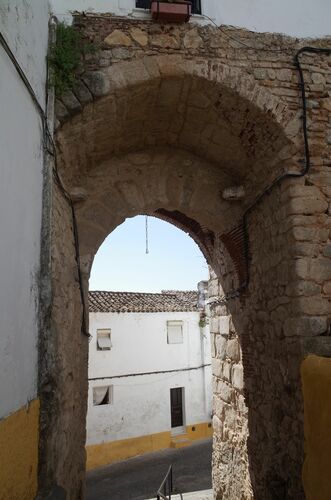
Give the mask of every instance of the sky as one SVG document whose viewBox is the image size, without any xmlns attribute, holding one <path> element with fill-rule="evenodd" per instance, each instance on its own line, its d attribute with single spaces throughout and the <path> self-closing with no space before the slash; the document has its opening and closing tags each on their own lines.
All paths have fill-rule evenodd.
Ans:
<svg viewBox="0 0 331 500">
<path fill-rule="evenodd" d="M 159 292 L 166 289 L 189 290 L 195 290 L 199 281 L 208 279 L 208 266 L 200 250 L 196 244 L 187 234 L 168 223 L 153 217 L 148 217 L 148 239 L 149 253 L 146 254 L 145 216 L 138 216 L 133 218 L 129 218 L 112 232 L 100 247 L 95 257 L 90 278 L 90 290 L 132 291 L 139 292 Z"/>
</svg>

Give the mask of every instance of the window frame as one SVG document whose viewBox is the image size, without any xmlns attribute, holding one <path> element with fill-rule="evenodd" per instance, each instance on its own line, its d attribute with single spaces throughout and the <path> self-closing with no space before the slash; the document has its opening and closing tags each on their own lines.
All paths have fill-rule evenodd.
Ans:
<svg viewBox="0 0 331 500">
<path fill-rule="evenodd" d="M 184 321 L 182 320 L 167 320 L 167 325 L 166 323 L 167 331 L 167 344 L 170 345 L 174 345 L 183 344 L 184 342 Z M 181 341 L 175 341 L 177 342 L 170 341 L 169 334 L 169 326 L 180 326 L 181 328 Z"/>
<path fill-rule="evenodd" d="M 96 345 L 97 351 L 110 351 L 112 348 L 112 333 L 111 328 L 101 328 L 96 330 Z M 99 343 L 99 338 L 102 339 L 106 339 L 107 337 L 105 336 L 109 335 L 109 346 L 107 347 L 102 347 Z"/>
<path fill-rule="evenodd" d="M 112 405 L 113 403 L 113 385 L 105 385 L 103 386 L 98 386 L 92 387 L 92 403 L 93 407 L 106 406 Z M 98 389 L 106 389 L 106 392 L 104 397 L 100 403 L 95 403 L 95 390 L 97 390 Z M 102 402 L 106 400 L 106 402 Z"/>
</svg>

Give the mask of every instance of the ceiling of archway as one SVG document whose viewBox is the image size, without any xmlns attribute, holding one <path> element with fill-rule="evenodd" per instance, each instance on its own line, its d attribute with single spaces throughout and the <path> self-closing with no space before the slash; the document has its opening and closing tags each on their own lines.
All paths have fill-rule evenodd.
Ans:
<svg viewBox="0 0 331 500">
<path fill-rule="evenodd" d="M 223 189 L 230 184 L 230 177 L 215 165 L 185 150 L 173 147 L 160 147 L 123 155 L 113 155 L 111 160 L 105 161 L 87 172 L 83 179 L 79 179 L 79 186 L 81 201 L 76 204 L 76 211 L 79 224 L 82 255 L 93 256 L 102 242 L 110 232 L 127 218 L 140 214 L 151 214 L 167 220 L 189 233 L 198 244 L 206 256 L 212 252 L 214 234 L 231 229 L 240 219 L 242 211 L 242 203 L 225 201 L 222 197 Z"/>
<path fill-rule="evenodd" d="M 156 147 L 173 146 L 190 151 L 201 158 L 213 163 L 236 183 L 249 179 L 253 171 L 255 176 L 273 164 L 277 154 L 286 143 L 286 139 L 280 127 L 265 114 L 252 104 L 228 89 L 199 78 L 174 78 L 157 79 L 113 93 L 86 106 L 81 114 L 75 116 L 62 126 L 57 135 L 59 147 L 63 154 L 66 174 L 68 180 L 78 175 L 84 175 L 101 163 L 108 160 L 114 155 Z"/>
</svg>

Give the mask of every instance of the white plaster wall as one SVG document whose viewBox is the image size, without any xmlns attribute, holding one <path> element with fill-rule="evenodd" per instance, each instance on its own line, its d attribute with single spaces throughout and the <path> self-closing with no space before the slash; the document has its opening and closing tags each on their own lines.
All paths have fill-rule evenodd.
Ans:
<svg viewBox="0 0 331 500">
<path fill-rule="evenodd" d="M 275 32 L 300 37 L 317 37 L 331 34 L 331 0 L 248 0 L 202 0 L 202 14 L 210 17 L 218 24 L 228 24 L 260 32 Z M 111 12 L 117 15 L 133 15 L 137 17 L 142 14 L 135 7 L 135 0 L 51 0 L 53 13 L 60 18 L 69 21 L 68 11 L 80 11 Z M 200 16 L 195 16 L 194 22 L 201 22 Z"/>
<path fill-rule="evenodd" d="M 198 312 L 162 312 L 158 313 L 90 313 L 90 332 L 93 337 L 89 346 L 89 378 L 112 376 L 134 373 L 141 373 L 199 366 L 203 363 L 201 357 L 201 339 L 199 323 L 200 316 Z M 178 321 L 183 321 L 183 344 L 167 344 L 167 321 Z M 97 351 L 96 329 L 111 328 L 112 332 L 112 349 L 108 351 Z M 206 345 L 205 350 L 206 361 L 210 364 L 210 337 L 206 334 L 204 341 Z"/>
<path fill-rule="evenodd" d="M 185 424 L 189 425 L 211 421 L 211 366 L 194 370 L 169 373 L 159 373 L 151 375 L 138 375 L 142 373 L 200 367 L 211 362 L 210 340 L 209 329 L 205 328 L 202 337 L 199 325 L 199 313 L 195 312 L 171 313 L 90 313 L 90 331 L 93 337 L 89 349 L 89 395 L 87 421 L 87 445 L 162 432 L 171 430 L 170 409 L 170 388 L 185 387 Z M 93 406 L 93 387 L 109 385 L 113 386 L 113 403 L 109 405 Z M 183 344 L 167 344 L 167 321 L 183 321 Z M 111 328 L 112 346 L 111 351 L 96 351 L 96 329 Z M 127 374 L 137 374 L 131 377 L 115 378 Z M 203 342 L 204 358 L 202 356 L 201 342 Z"/>
<path fill-rule="evenodd" d="M 37 363 L 38 321 L 37 312 L 38 290 L 38 275 L 40 255 L 40 235 L 41 227 L 43 150 L 41 121 L 29 95 L 4 50 L 0 47 L 0 222 L 1 233 L 0 254 L 0 418 L 7 416 L 37 396 Z M 43 103 L 46 71 L 45 61 L 48 41 L 48 9 L 46 0 L 36 0 L 29 2 L 22 0 L 0 0 L 0 29 L 28 75 L 40 99 Z"/>
<path fill-rule="evenodd" d="M 90 382 L 87 419 L 87 445 L 96 444 L 110 441 L 142 436 L 171 430 L 170 393 L 170 388 L 184 387 L 184 404 L 185 426 L 211 421 L 211 396 L 205 407 L 204 400 L 205 396 L 202 369 L 196 371 L 140 376 L 122 379 L 108 379 Z M 93 398 L 92 387 L 106 385 L 113 385 L 113 403 L 109 405 L 93 406 Z M 208 366 L 206 376 L 211 386 L 211 370 Z"/>
<path fill-rule="evenodd" d="M 48 25 L 50 9 L 48 0 L 0 0 L 0 29 L 10 47 L 15 54 L 19 62 L 27 76 L 34 90 L 38 97 L 40 103 L 44 108 L 45 100 L 46 63 L 48 38 Z"/>
</svg>

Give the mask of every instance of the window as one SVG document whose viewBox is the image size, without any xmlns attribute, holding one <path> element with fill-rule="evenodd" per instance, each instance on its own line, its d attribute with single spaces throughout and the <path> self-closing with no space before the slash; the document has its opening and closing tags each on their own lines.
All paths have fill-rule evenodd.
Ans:
<svg viewBox="0 0 331 500">
<path fill-rule="evenodd" d="M 191 0 L 192 6 L 192 14 L 201 14 L 201 0 Z M 152 0 L 136 0 L 136 8 L 149 9 L 150 9 L 151 1 Z"/>
<path fill-rule="evenodd" d="M 181 321 L 167 321 L 167 343 L 170 344 L 176 344 L 183 343 L 183 322 Z"/>
<path fill-rule="evenodd" d="M 192 6 L 192 13 L 195 14 L 201 14 L 201 0 L 191 0 Z"/>
<path fill-rule="evenodd" d="M 105 386 L 101 387 L 94 387 L 93 390 L 93 406 L 95 406 L 108 405 L 112 403 L 112 386 Z"/>
<path fill-rule="evenodd" d="M 136 8 L 150 9 L 151 0 L 136 0 Z"/>
<path fill-rule="evenodd" d="M 111 330 L 109 329 L 98 329 L 97 332 L 97 350 L 102 350 L 102 351 L 106 350 L 110 350 L 112 346 L 111 341 Z"/>
</svg>

